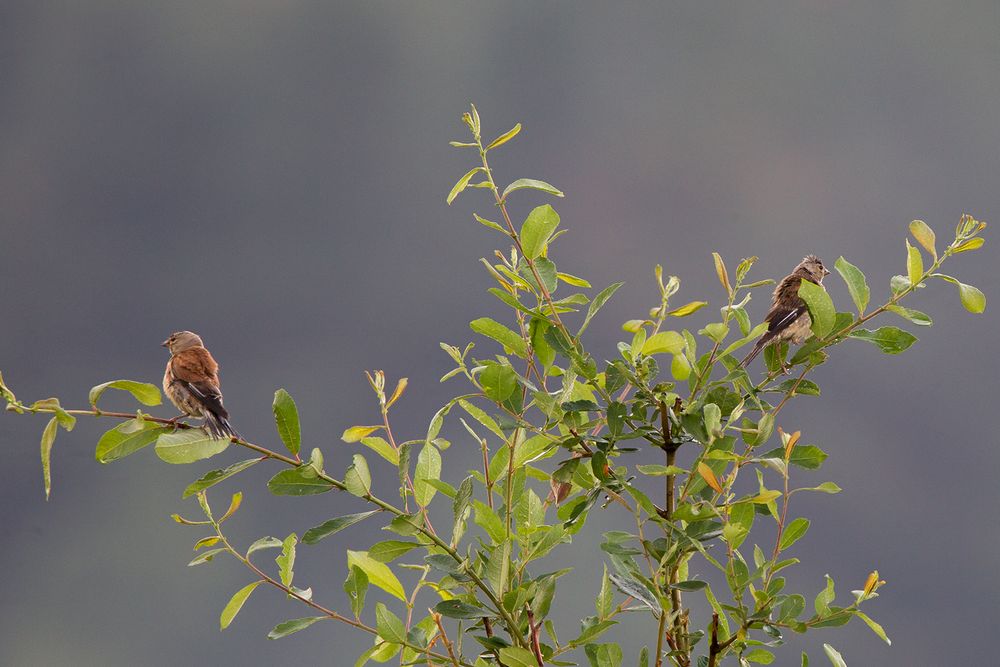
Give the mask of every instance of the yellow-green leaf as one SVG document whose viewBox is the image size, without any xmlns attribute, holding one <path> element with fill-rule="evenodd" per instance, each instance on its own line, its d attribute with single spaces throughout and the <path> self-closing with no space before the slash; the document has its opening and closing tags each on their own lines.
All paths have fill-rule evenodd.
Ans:
<svg viewBox="0 0 1000 667">
<path fill-rule="evenodd" d="M 265 582 L 262 580 L 258 580 L 242 588 L 234 594 L 223 610 L 220 616 L 220 630 L 225 630 L 231 623 L 255 588 Z"/>
<path fill-rule="evenodd" d="M 909 226 L 909 230 L 916 240 L 937 260 L 937 254 L 935 246 L 935 234 L 931 228 L 922 220 L 913 220 Z"/>
<path fill-rule="evenodd" d="M 682 317 L 689 315 L 708 305 L 708 302 L 704 301 L 693 301 L 669 311 L 667 314 L 671 316 Z"/>
<path fill-rule="evenodd" d="M 51 450 L 55 440 L 58 429 L 58 417 L 52 417 L 44 429 L 41 440 L 40 450 L 45 494 L 48 501 L 51 489 L 51 468 L 50 464 Z"/>
<path fill-rule="evenodd" d="M 720 254 L 716 252 L 712 252 L 713 258 L 717 275 L 722 285 L 728 294 L 732 294 L 732 288 L 730 284 L 728 273 Z"/>
<path fill-rule="evenodd" d="M 518 134 L 522 127 L 520 123 L 517 123 L 513 128 L 495 139 L 486 147 L 487 151 L 497 147 L 507 142 Z"/>
<path fill-rule="evenodd" d="M 451 190 L 446 199 L 446 203 L 450 205 L 454 200 L 467 186 L 473 176 L 477 173 L 483 170 L 483 167 L 475 167 L 468 172 L 463 176 L 459 180 Z"/>
<path fill-rule="evenodd" d="M 722 493 L 723 491 L 722 487 L 712 469 L 706 464 L 700 461 L 697 466 L 697 470 L 699 474 L 711 488 L 718 493 Z"/>
<path fill-rule="evenodd" d="M 346 443 L 357 442 L 383 427 L 384 426 L 354 426 L 347 429 L 343 432 L 341 439 Z"/>
<path fill-rule="evenodd" d="M 976 237 L 963 242 L 952 250 L 952 254 L 956 254 L 975 250 L 983 246 L 985 242 L 985 239 L 981 237 Z"/>
<path fill-rule="evenodd" d="M 399 580 L 388 566 L 370 557 L 367 551 L 355 551 L 347 550 L 348 567 L 356 566 L 366 574 L 370 583 L 378 587 L 402 601 L 406 602 L 405 592 Z"/>
<path fill-rule="evenodd" d="M 912 285 L 918 285 L 924 272 L 923 265 L 923 260 L 919 249 L 913 246 L 906 239 L 907 255 L 907 267 L 908 277 Z"/>
<path fill-rule="evenodd" d="M 645 340 L 641 348 L 641 353 L 648 356 L 660 353 L 668 353 L 676 355 L 682 352 L 685 344 L 683 336 L 679 333 L 675 331 L 660 332 Z"/>
</svg>

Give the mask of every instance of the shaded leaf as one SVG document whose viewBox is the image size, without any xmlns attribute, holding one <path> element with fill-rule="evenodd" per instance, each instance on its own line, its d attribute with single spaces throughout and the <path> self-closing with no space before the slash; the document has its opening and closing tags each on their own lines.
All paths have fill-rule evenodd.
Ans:
<svg viewBox="0 0 1000 667">
<path fill-rule="evenodd" d="M 96 460 L 101 463 L 107 463 L 127 456 L 155 442 L 160 434 L 168 432 L 169 429 L 159 426 L 153 422 L 134 420 L 129 420 L 120 424 L 103 434 L 98 442 L 95 453 Z"/>
<path fill-rule="evenodd" d="M 182 498 L 186 498 L 200 491 L 208 488 L 244 470 L 261 461 L 259 458 L 254 458 L 235 463 L 223 469 L 214 470 L 207 473 L 187 487 L 183 493 Z"/>
<path fill-rule="evenodd" d="M 866 279 L 862 271 L 841 256 L 835 263 L 835 268 L 841 276 L 846 284 L 851 297 L 857 308 L 859 314 L 863 314 L 869 302 L 870 292 Z"/>
<path fill-rule="evenodd" d="M 800 517 L 793 520 L 783 531 L 779 545 L 779 549 L 783 550 L 788 548 L 805 535 L 810 525 L 810 520 Z"/>
<path fill-rule="evenodd" d="M 831 299 L 823 287 L 806 280 L 802 280 L 799 289 L 798 294 L 807 304 L 812 321 L 812 331 L 819 338 L 825 337 L 833 328 L 836 316 L 836 311 Z"/>
<path fill-rule="evenodd" d="M 187 464 L 208 458 L 222 452 L 229 446 L 230 442 L 228 438 L 214 438 L 202 429 L 187 429 L 172 433 L 165 433 L 161 432 L 156 441 L 155 450 L 160 459 L 168 463 L 175 464 Z"/>
<path fill-rule="evenodd" d="M 307 464 L 297 468 L 293 468 L 280 471 L 269 480 L 267 485 L 270 491 L 276 495 L 301 496 L 318 494 L 327 492 L 336 488 L 332 483 L 318 476 L 314 468 Z"/>
<path fill-rule="evenodd" d="M 328 618 L 324 616 L 314 616 L 288 620 L 277 625 L 268 633 L 267 638 L 273 640 L 279 639 L 304 629 L 316 622 Z"/>
<path fill-rule="evenodd" d="M 370 511 L 346 515 L 329 520 L 308 530 L 303 534 L 302 541 L 305 544 L 314 544 L 325 538 L 376 514 L 379 513 L 379 509 Z"/>
</svg>

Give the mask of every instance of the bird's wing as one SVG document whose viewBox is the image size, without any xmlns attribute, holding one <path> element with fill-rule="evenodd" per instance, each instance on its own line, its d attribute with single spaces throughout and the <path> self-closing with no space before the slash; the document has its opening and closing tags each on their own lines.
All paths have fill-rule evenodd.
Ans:
<svg viewBox="0 0 1000 667">
<path fill-rule="evenodd" d="M 769 324 L 768 333 L 776 333 L 785 329 L 807 310 L 804 303 L 800 306 L 790 308 L 777 306 L 768 314 L 767 320 Z"/>
<path fill-rule="evenodd" d="M 218 375 L 218 365 L 206 348 L 197 347 L 184 350 L 174 355 L 171 360 L 171 369 L 176 380 L 184 383 L 196 399 L 212 412 L 224 416 L 228 415 L 222 403 L 222 395 Z"/>
</svg>

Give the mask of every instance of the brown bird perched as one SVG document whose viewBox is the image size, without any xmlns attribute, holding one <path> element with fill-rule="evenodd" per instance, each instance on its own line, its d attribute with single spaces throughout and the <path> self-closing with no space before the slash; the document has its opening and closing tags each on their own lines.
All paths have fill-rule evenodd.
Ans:
<svg viewBox="0 0 1000 667">
<path fill-rule="evenodd" d="M 224 406 L 218 373 L 219 366 L 207 349 L 198 335 L 189 331 L 180 331 L 173 334 L 161 344 L 169 349 L 171 356 L 167 364 L 163 380 L 163 388 L 170 401 L 183 413 L 172 421 L 188 416 L 205 418 L 204 426 L 214 438 L 240 437 L 229 421 L 229 415 Z"/>
<path fill-rule="evenodd" d="M 785 341 L 800 345 L 810 336 L 812 322 L 806 304 L 798 294 L 801 281 L 805 279 L 822 287 L 822 279 L 830 273 L 816 255 L 807 255 L 795 268 L 793 272 L 780 281 L 773 293 L 771 308 L 764 319 L 768 324 L 768 331 L 764 333 L 741 363 L 744 367 L 749 363 L 768 345 Z"/>
</svg>

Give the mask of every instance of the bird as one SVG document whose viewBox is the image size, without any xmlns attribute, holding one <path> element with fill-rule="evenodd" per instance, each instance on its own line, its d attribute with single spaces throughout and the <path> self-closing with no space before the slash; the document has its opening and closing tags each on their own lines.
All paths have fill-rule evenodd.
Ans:
<svg viewBox="0 0 1000 667">
<path fill-rule="evenodd" d="M 803 343 L 811 334 L 812 322 L 806 304 L 798 293 L 803 278 L 821 287 L 823 278 L 830 273 L 816 255 L 806 255 L 790 274 L 781 280 L 773 292 L 771 307 L 765 318 L 769 328 L 758 340 L 751 351 L 741 362 L 741 366 L 745 367 L 768 345 L 785 341 L 797 344 Z"/>
<path fill-rule="evenodd" d="M 166 395 L 182 414 L 174 418 L 172 422 L 187 416 L 205 418 L 204 426 L 212 437 L 219 439 L 228 439 L 241 437 L 229 422 L 229 414 L 224 406 L 218 373 L 219 366 L 198 335 L 190 331 L 180 331 L 174 333 L 161 344 L 171 352 L 163 378 L 163 388 Z"/>
</svg>

